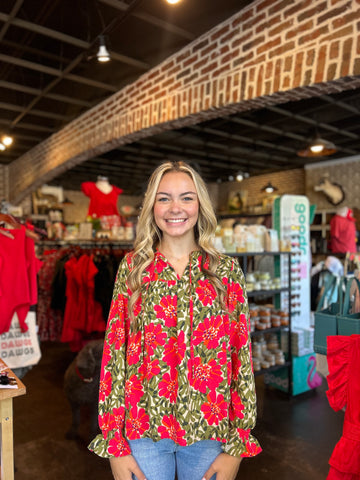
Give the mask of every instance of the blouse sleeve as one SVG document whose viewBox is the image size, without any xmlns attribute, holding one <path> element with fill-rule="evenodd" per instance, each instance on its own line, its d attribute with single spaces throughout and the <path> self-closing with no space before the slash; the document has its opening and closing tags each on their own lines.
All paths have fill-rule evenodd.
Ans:
<svg viewBox="0 0 360 480">
<path fill-rule="evenodd" d="M 81 183 L 81 189 L 84 194 L 89 197 L 92 195 L 94 183 L 92 182 L 85 182 Z"/>
<path fill-rule="evenodd" d="M 230 330 L 231 358 L 231 383 L 230 387 L 231 399 L 229 410 L 230 429 L 228 442 L 224 445 L 224 452 L 234 456 L 247 457 L 255 456 L 262 450 L 258 442 L 251 433 L 256 423 L 256 396 L 251 354 L 250 330 L 248 300 L 245 288 L 245 279 L 236 259 L 232 259 L 231 268 L 227 283 L 227 301 L 229 312 L 231 317 Z"/>
<path fill-rule="evenodd" d="M 345 407 L 347 400 L 347 387 L 349 379 L 351 351 L 351 344 L 352 340 L 351 336 L 329 336 L 327 339 L 327 357 L 329 373 L 327 379 L 329 389 L 326 393 L 330 405 L 333 410 L 337 411 Z"/>
<path fill-rule="evenodd" d="M 115 457 L 128 455 L 132 452 L 123 434 L 125 417 L 124 378 L 126 355 L 126 326 L 128 319 L 128 296 L 126 279 L 129 272 L 128 257 L 124 257 L 120 265 L 117 273 L 105 336 L 100 378 L 99 397 L 99 424 L 101 431 L 90 444 L 88 448 L 101 457 Z"/>
</svg>

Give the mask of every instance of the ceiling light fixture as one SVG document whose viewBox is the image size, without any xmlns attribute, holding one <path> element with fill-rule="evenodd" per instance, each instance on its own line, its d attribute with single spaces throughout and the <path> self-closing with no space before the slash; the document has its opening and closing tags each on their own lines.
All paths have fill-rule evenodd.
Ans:
<svg viewBox="0 0 360 480">
<path fill-rule="evenodd" d="M 237 173 L 236 177 L 236 181 L 240 182 L 244 179 L 244 175 L 240 172 L 238 173 Z"/>
<path fill-rule="evenodd" d="M 337 152 L 337 148 L 333 142 L 326 140 L 322 138 L 317 135 L 309 144 L 306 148 L 297 152 L 297 155 L 303 157 L 318 157 L 331 155 Z"/>
<path fill-rule="evenodd" d="M 278 188 L 272 185 L 270 181 L 265 185 L 265 186 L 261 188 L 261 191 L 267 193 L 272 193 L 278 190 Z"/>
<path fill-rule="evenodd" d="M 105 39 L 103 35 L 99 35 L 99 49 L 96 56 L 97 56 L 97 60 L 100 62 L 108 62 L 110 59 L 110 55 L 107 49 Z"/>
<path fill-rule="evenodd" d="M 6 149 L 5 145 L 1 142 L 0 143 L 0 151 L 4 151 Z"/>
<path fill-rule="evenodd" d="M 180 3 L 181 0 L 166 0 L 168 4 L 174 5 L 175 4 Z"/>
<path fill-rule="evenodd" d="M 11 135 L 4 134 L 1 138 L 1 143 L 6 147 L 11 146 L 13 142 L 13 137 L 9 136 Z"/>
</svg>

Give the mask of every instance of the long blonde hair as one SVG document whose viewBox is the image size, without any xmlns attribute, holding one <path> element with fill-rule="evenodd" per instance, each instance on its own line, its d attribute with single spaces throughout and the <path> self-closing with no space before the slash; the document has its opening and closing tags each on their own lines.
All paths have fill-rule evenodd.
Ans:
<svg viewBox="0 0 360 480">
<path fill-rule="evenodd" d="M 153 260 L 156 249 L 161 240 L 161 232 L 155 222 L 153 211 L 157 191 L 161 180 L 166 173 L 173 172 L 183 172 L 190 176 L 194 184 L 198 196 L 199 206 L 198 220 L 195 229 L 195 239 L 203 255 L 203 263 L 207 254 L 209 261 L 208 269 L 201 267 L 210 280 L 222 301 L 225 294 L 225 288 L 221 280 L 216 274 L 216 270 L 219 260 L 219 251 L 215 249 L 212 243 L 217 224 L 216 216 L 205 183 L 201 177 L 191 166 L 184 162 L 174 162 L 168 161 L 157 167 L 152 174 L 149 180 L 137 226 L 134 247 L 132 267 L 128 279 L 128 285 L 132 293 L 129 302 L 129 315 L 132 322 L 135 320 L 133 311 L 136 302 L 140 295 L 143 273 Z"/>
</svg>

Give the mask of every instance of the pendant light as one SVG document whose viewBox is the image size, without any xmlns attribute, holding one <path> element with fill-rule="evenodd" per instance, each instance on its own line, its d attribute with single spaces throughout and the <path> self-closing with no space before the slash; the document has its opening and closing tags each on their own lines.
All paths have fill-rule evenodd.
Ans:
<svg viewBox="0 0 360 480">
<path fill-rule="evenodd" d="M 270 181 L 266 184 L 266 185 L 261 188 L 261 192 L 270 193 L 272 193 L 278 190 L 278 188 L 272 185 Z"/>
<path fill-rule="evenodd" d="M 110 59 L 110 55 L 107 49 L 105 39 L 103 35 L 100 35 L 99 38 L 99 49 L 96 56 L 97 56 L 97 60 L 100 62 L 108 62 Z"/>
<path fill-rule="evenodd" d="M 318 157 L 331 155 L 337 152 L 337 148 L 333 142 L 326 140 L 322 138 L 317 134 L 314 139 L 310 142 L 306 148 L 298 151 L 296 155 L 303 157 Z"/>
</svg>

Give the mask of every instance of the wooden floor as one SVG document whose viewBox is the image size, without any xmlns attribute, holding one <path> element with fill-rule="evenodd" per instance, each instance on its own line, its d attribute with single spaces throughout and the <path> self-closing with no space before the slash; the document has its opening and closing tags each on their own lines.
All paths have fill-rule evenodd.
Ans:
<svg viewBox="0 0 360 480">
<path fill-rule="evenodd" d="M 70 409 L 63 393 L 63 374 L 74 356 L 65 345 L 54 343 L 41 344 L 42 358 L 39 364 L 26 373 L 22 379 L 27 389 L 27 395 L 14 399 L 14 426 L 15 480 L 111 480 L 112 476 L 109 467 L 108 461 L 100 458 L 87 450 L 88 434 L 86 411 L 81 431 L 82 441 L 71 441 L 64 438 L 70 424 Z M 291 398 L 278 391 L 264 386 L 262 377 L 257 377 L 258 413 L 258 423 L 254 433 L 262 445 L 263 452 L 255 458 L 245 459 L 242 463 L 237 480 L 325 480 L 328 472 L 328 460 L 335 445 L 341 435 L 343 418 L 343 412 L 335 413 L 329 406 L 325 395 L 326 382 L 316 390 Z"/>
</svg>

